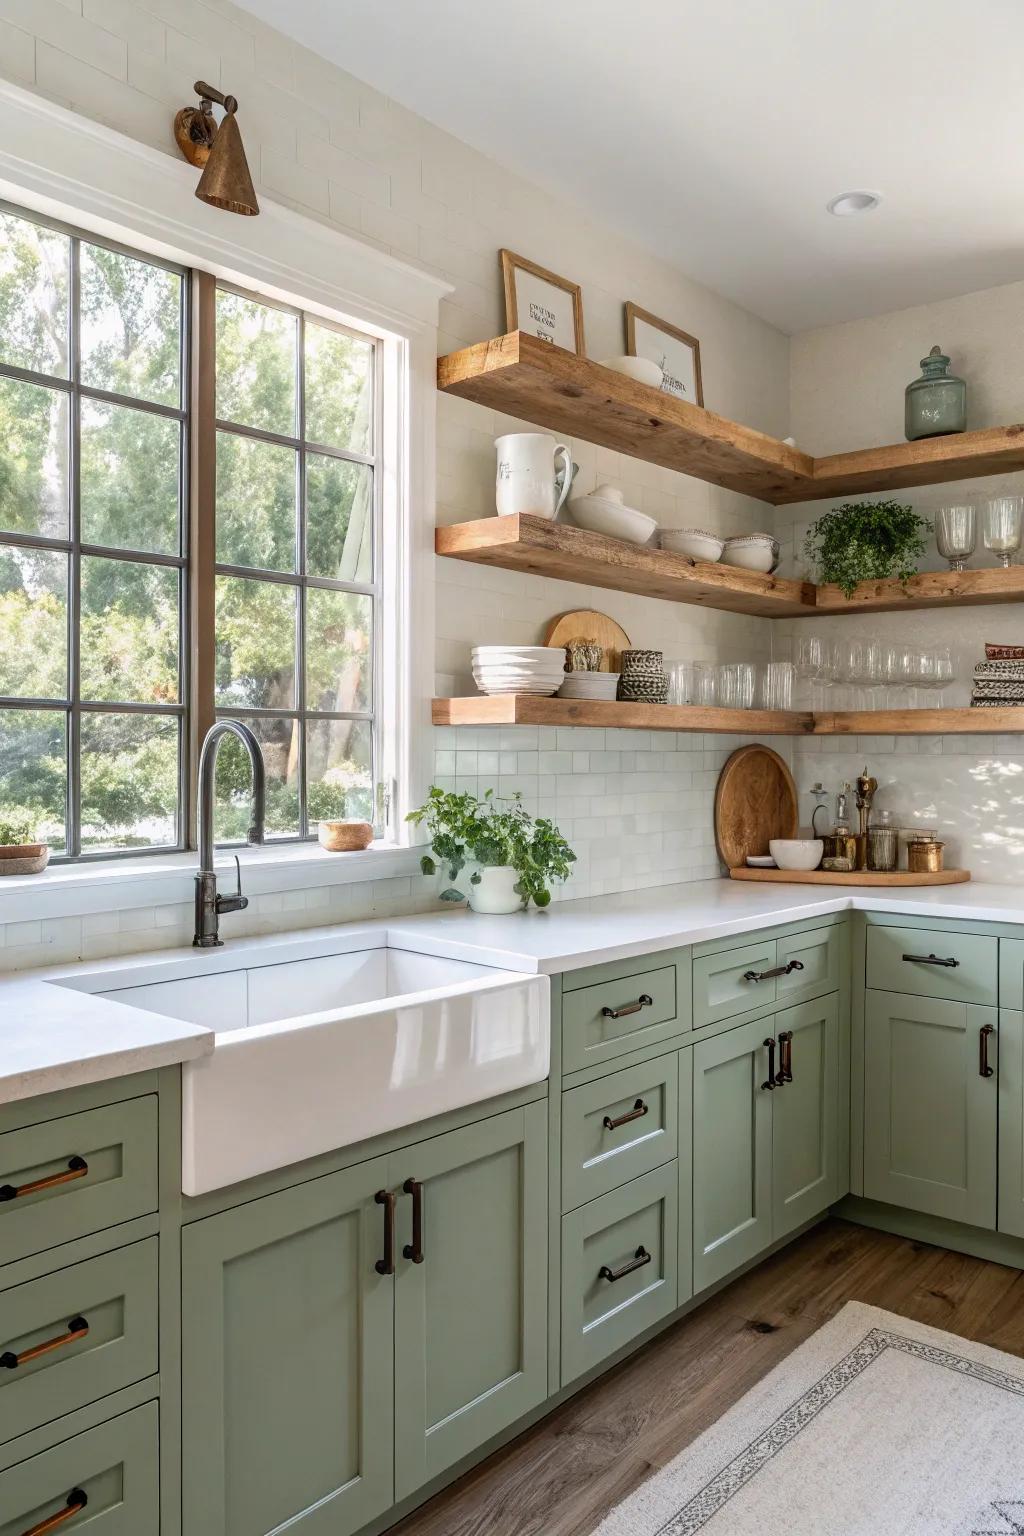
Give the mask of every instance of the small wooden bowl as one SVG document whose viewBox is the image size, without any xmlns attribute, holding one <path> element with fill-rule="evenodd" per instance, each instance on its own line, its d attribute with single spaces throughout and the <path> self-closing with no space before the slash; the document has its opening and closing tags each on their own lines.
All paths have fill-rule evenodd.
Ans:
<svg viewBox="0 0 1024 1536">
<path fill-rule="evenodd" d="M 339 821 L 320 821 L 318 828 L 318 837 L 320 845 L 328 852 L 338 852 L 364 850 L 372 843 L 374 834 L 371 824 L 358 820 L 343 820 Z"/>
<path fill-rule="evenodd" d="M 33 843 L 34 844 L 0 846 L 0 876 L 34 874 L 42 872 L 49 862 L 50 850 L 47 844 Z"/>
</svg>

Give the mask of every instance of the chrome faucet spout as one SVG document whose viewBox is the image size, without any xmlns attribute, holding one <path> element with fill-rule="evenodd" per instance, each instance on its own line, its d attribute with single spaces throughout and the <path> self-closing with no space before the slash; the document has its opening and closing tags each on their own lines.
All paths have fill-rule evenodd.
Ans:
<svg viewBox="0 0 1024 1536">
<path fill-rule="evenodd" d="M 257 739 L 249 727 L 236 720 L 222 720 L 210 728 L 204 740 L 199 759 L 197 832 L 199 867 L 196 877 L 194 947 L 219 947 L 222 942 L 219 937 L 219 918 L 222 913 L 245 909 L 249 901 L 241 893 L 240 872 L 237 892 L 232 896 L 218 896 L 214 866 L 214 801 L 217 758 L 222 739 L 230 733 L 240 741 L 250 760 L 252 781 L 251 821 L 247 836 L 248 844 L 262 844 L 264 840 L 266 791 L 264 759 Z"/>
</svg>

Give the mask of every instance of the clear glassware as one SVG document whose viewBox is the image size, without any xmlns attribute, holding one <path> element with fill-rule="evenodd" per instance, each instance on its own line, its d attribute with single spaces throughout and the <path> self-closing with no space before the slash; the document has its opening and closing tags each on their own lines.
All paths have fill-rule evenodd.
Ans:
<svg viewBox="0 0 1024 1536">
<path fill-rule="evenodd" d="M 719 666 L 718 687 L 719 703 L 723 708 L 740 709 L 749 709 L 753 706 L 755 677 L 755 667 L 749 663 L 726 663 Z"/>
<path fill-rule="evenodd" d="M 1011 565 L 1013 554 L 1020 549 L 1024 527 L 1024 497 L 1016 495 L 989 498 L 985 505 L 983 515 L 983 544 L 986 549 L 996 554 L 1001 565 L 1006 568 Z"/>
<path fill-rule="evenodd" d="M 883 810 L 876 815 L 868 829 L 868 868 L 875 871 L 892 871 L 897 867 L 898 855 L 898 829 L 894 823 L 891 811 Z"/>
<path fill-rule="evenodd" d="M 934 521 L 936 545 L 939 554 L 948 561 L 951 570 L 960 571 L 964 569 L 967 560 L 974 552 L 976 545 L 976 508 L 971 502 L 943 505 L 936 510 Z"/>
<path fill-rule="evenodd" d="M 936 687 L 938 691 L 940 705 L 944 700 L 946 692 L 954 682 L 956 677 L 956 660 L 951 648 L 947 646 L 936 648 L 935 654 L 936 662 Z"/>
<path fill-rule="evenodd" d="M 672 705 L 688 705 L 696 702 L 695 696 L 694 679 L 695 664 L 689 661 L 674 662 L 666 667 L 668 686 L 668 703 Z"/>
<path fill-rule="evenodd" d="M 698 661 L 693 664 L 693 703 L 703 707 L 713 707 L 718 703 L 717 670 L 716 663 L 705 661 Z"/>
<path fill-rule="evenodd" d="M 760 697 L 764 708 L 773 711 L 790 711 L 793 705 L 794 682 L 796 669 L 792 662 L 768 662 L 764 668 Z"/>
</svg>

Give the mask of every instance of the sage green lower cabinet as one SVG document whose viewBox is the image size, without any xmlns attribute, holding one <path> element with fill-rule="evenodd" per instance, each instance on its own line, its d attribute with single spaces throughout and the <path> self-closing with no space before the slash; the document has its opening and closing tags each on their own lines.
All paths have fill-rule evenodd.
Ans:
<svg viewBox="0 0 1024 1536">
<path fill-rule="evenodd" d="M 772 1093 L 762 1086 L 768 1078 L 768 1052 L 764 1041 L 773 1034 L 774 1020 L 769 1016 L 695 1044 L 693 1051 L 693 1282 L 696 1294 L 755 1256 L 770 1245 L 772 1214 Z"/>
<path fill-rule="evenodd" d="M 388 1185 L 388 1159 L 380 1158 L 243 1205 L 185 1227 L 182 1234 L 184 1536 L 263 1536 L 283 1528 L 310 1536 L 348 1536 L 392 1505 L 394 1492 L 393 1426 L 394 1292 L 392 1276 L 377 1274 L 374 1261 L 384 1256 L 384 1215 L 374 1195 Z"/>
<path fill-rule="evenodd" d="M 1024 1239 L 1024 1015 L 1021 1011 L 1004 1009 L 999 1013 L 999 1045 L 998 1068 L 999 1100 L 998 1231 Z"/>
<path fill-rule="evenodd" d="M 981 1040 L 986 1037 L 992 1069 L 997 1067 L 997 1010 L 956 1001 L 868 989 L 865 995 L 864 1079 L 864 1196 L 965 1223 L 994 1229 L 996 1224 L 998 1077 L 980 1075 Z"/>
<path fill-rule="evenodd" d="M 772 1100 L 772 1242 L 797 1229 L 832 1203 L 837 1194 L 839 1002 L 835 994 L 790 1008 L 774 1016 L 773 1031 L 779 1047 L 777 1062 L 785 1046 L 790 1064 L 789 1080 L 776 1087 Z"/>
<path fill-rule="evenodd" d="M 400 1192 L 411 1178 L 421 1187 L 414 1197 L 422 1202 L 420 1262 L 413 1262 L 413 1194 L 400 1193 L 395 1286 L 395 1496 L 399 1500 L 538 1406 L 547 1395 L 548 1231 L 547 1107 L 540 1101 L 432 1139 L 390 1156 L 387 1184 Z"/>
<path fill-rule="evenodd" d="M 154 1401 L 70 1438 L 0 1474 L 0 1536 L 30 1536 L 30 1532 L 87 1530 L 90 1536 L 160 1536 L 159 1483 L 158 1406 Z M 206 1523 L 203 1536 L 211 1536 L 215 1527 Z"/>
</svg>

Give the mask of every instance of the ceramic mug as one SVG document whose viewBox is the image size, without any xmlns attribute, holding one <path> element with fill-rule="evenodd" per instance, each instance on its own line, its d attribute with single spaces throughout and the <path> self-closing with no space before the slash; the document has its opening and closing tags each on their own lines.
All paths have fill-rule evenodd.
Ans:
<svg viewBox="0 0 1024 1536">
<path fill-rule="evenodd" d="M 497 460 L 496 501 L 498 516 L 525 514 L 553 520 L 569 493 L 573 471 L 571 455 L 567 446 L 545 433 L 514 433 L 496 438 Z M 556 490 L 556 464 L 560 455 L 562 459 L 563 475 L 560 490 Z"/>
</svg>

